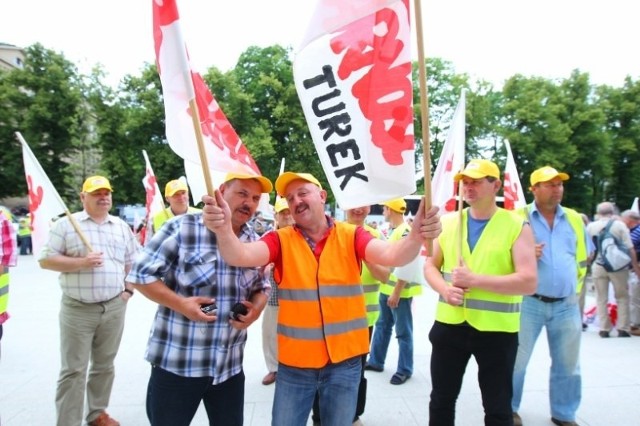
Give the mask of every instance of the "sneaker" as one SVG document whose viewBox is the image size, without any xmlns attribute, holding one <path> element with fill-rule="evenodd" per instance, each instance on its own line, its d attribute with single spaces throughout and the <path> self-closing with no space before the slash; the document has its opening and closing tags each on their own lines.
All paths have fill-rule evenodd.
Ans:
<svg viewBox="0 0 640 426">
<path fill-rule="evenodd" d="M 555 425 L 560 426 L 580 426 L 574 421 L 565 421 L 559 420 L 553 417 L 552 416 L 551 420 Z"/>
<path fill-rule="evenodd" d="M 366 371 L 383 372 L 383 367 L 373 366 L 375 365 L 369 364 L 368 361 L 365 365 L 364 370 Z"/>
<path fill-rule="evenodd" d="M 89 426 L 120 426 L 120 423 L 114 419 L 110 417 L 107 413 L 103 411 L 98 417 L 88 423 Z"/>
<path fill-rule="evenodd" d="M 618 333 L 618 337 L 631 337 L 631 334 L 628 332 L 624 330 L 619 330 Z"/>
<path fill-rule="evenodd" d="M 513 412 L 513 425 L 516 426 L 523 426 L 523 422 L 521 418 L 517 412 Z"/>
<path fill-rule="evenodd" d="M 262 380 L 262 384 L 265 385 L 269 385 L 275 382 L 276 381 L 277 373 L 278 372 L 269 372 Z"/>
<path fill-rule="evenodd" d="M 609 338 L 610 336 L 609 332 L 607 331 L 602 330 L 600 331 L 599 332 L 599 336 L 602 338 Z"/>
</svg>

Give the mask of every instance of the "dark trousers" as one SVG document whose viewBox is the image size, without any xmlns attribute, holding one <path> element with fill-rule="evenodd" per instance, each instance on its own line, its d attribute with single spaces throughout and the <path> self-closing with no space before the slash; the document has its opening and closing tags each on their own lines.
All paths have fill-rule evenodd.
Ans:
<svg viewBox="0 0 640 426">
<path fill-rule="evenodd" d="M 23 236 L 19 237 L 20 256 L 21 255 L 33 254 L 32 253 L 32 237 L 29 235 L 25 236 Z"/>
<path fill-rule="evenodd" d="M 454 426 L 456 401 L 460 391 L 466 367 L 472 355 L 478 364 L 478 378 L 485 415 L 485 425 L 498 426 L 513 426 L 513 421 L 511 405 L 512 395 L 512 379 L 518 343 L 518 334 L 502 332 L 483 332 L 467 325 L 450 325 L 435 321 L 429 335 L 432 346 L 432 353 L 430 366 L 432 385 L 431 399 L 429 406 L 429 426 Z"/>
<path fill-rule="evenodd" d="M 211 377 L 199 377 L 195 378 L 179 376 L 156 366 L 152 366 L 151 375 L 148 386 L 146 404 L 147 416 L 152 426 L 189 426 L 202 400 L 207 413 L 210 425 L 221 426 L 242 426 L 243 420 L 245 374 L 241 372 L 224 382 L 213 386 Z"/>
</svg>

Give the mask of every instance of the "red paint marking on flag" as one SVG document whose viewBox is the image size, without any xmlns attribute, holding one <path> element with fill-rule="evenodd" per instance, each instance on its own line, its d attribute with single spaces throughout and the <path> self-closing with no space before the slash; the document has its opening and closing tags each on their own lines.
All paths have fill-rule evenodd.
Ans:
<svg viewBox="0 0 640 426">
<path fill-rule="evenodd" d="M 400 25 L 396 11 L 388 8 L 347 25 L 340 34 L 331 40 L 331 47 L 335 54 L 345 53 L 337 73 L 342 80 L 347 78 L 353 73 L 368 67 L 367 72 L 352 86 L 352 93 L 357 99 L 363 115 L 371 121 L 370 131 L 373 144 L 382 150 L 384 160 L 391 165 L 403 165 L 402 152 L 414 150 L 414 137 L 408 130 L 413 123 L 412 98 L 411 65 L 410 61 L 393 66 L 405 47 L 405 40 L 398 39 Z M 381 35 L 376 32 L 384 27 L 387 31 Z M 406 6 L 408 11 L 408 3 L 403 1 Z"/>
</svg>

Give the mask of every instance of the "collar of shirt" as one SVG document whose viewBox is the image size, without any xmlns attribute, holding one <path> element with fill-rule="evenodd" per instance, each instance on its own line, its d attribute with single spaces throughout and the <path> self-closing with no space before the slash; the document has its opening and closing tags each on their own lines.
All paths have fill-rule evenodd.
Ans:
<svg viewBox="0 0 640 426">
<path fill-rule="evenodd" d="M 329 233 L 335 224 L 333 218 L 327 215 L 325 215 L 328 227 L 325 233 L 321 239 L 316 243 L 309 237 L 307 233 L 295 224 L 294 225 L 294 229 L 301 234 L 313 252 L 315 253 L 318 246 L 323 247 L 327 237 L 328 237 Z M 316 253 L 316 257 L 319 257 L 319 253 Z"/>
</svg>

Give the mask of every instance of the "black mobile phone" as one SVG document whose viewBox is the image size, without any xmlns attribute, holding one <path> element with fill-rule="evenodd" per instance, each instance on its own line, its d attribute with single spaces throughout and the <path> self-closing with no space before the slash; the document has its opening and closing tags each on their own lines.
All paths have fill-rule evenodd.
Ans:
<svg viewBox="0 0 640 426">
<path fill-rule="evenodd" d="M 201 311 L 207 315 L 212 316 L 216 316 L 218 312 L 218 308 L 214 301 L 213 303 L 209 304 L 205 304 L 200 306 Z"/>
<path fill-rule="evenodd" d="M 249 312 L 246 306 L 240 302 L 237 302 L 232 308 L 230 314 L 229 314 L 231 319 L 238 321 L 239 319 L 238 315 L 245 315 Z"/>
</svg>

